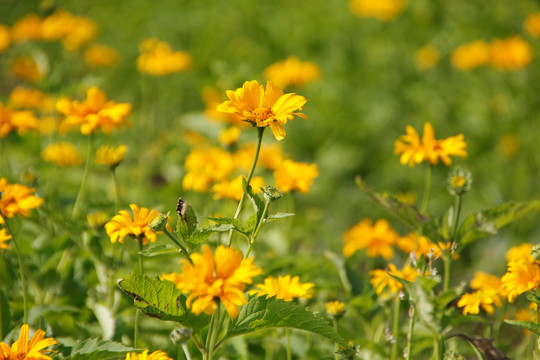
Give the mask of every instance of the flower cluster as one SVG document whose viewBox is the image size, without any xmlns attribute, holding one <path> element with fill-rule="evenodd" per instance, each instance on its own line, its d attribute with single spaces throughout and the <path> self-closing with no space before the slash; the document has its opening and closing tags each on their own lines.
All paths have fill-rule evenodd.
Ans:
<svg viewBox="0 0 540 360">
<path fill-rule="evenodd" d="M 403 289 L 403 284 L 398 280 L 394 278 L 396 277 L 413 283 L 417 277 L 421 275 L 419 271 L 410 265 L 406 265 L 401 271 L 393 264 L 388 264 L 388 270 L 379 269 L 371 270 L 370 273 L 371 278 L 370 282 L 378 295 L 382 294 L 384 290 L 388 287 L 390 293 L 395 294 Z"/>
<path fill-rule="evenodd" d="M 466 149 L 467 145 L 464 140 L 464 135 L 462 134 L 439 140 L 435 139 L 434 131 L 430 122 L 425 122 L 422 139 L 421 140 L 416 130 L 411 126 L 406 126 L 406 135 L 402 135 L 399 139 L 395 141 L 394 148 L 394 154 L 401 154 L 400 163 L 404 165 L 407 164 L 411 167 L 424 161 L 428 162 L 432 165 L 436 165 L 441 161 L 448 166 L 452 163 L 450 156 L 467 157 Z"/>
<path fill-rule="evenodd" d="M 521 246 L 512 248 L 506 253 L 507 263 L 507 271 L 501 279 L 502 282 L 501 289 L 507 296 L 509 302 L 513 302 L 517 296 L 528 291 L 537 289 L 540 284 L 540 262 L 531 255 L 532 248 L 532 244 L 522 244 Z"/>
<path fill-rule="evenodd" d="M 307 61 L 303 62 L 294 56 L 290 56 L 285 60 L 276 62 L 265 69 L 264 74 L 266 78 L 278 87 L 283 88 L 290 86 L 301 86 L 307 83 L 317 80 L 320 76 L 320 69 L 315 63 Z"/>
<path fill-rule="evenodd" d="M 403 10 L 405 6 L 405 0 L 350 0 L 349 3 L 351 10 L 354 14 L 360 17 L 372 17 L 382 21 L 390 21 L 397 17 Z"/>
<path fill-rule="evenodd" d="M 231 318 L 235 319 L 238 315 L 238 307 L 248 302 L 244 293 L 245 286 L 252 283 L 252 278 L 262 273 L 262 269 L 255 265 L 252 258 L 244 258 L 240 251 L 220 245 L 216 250 L 214 256 L 210 248 L 204 244 L 203 249 L 203 254 L 196 253 L 190 255 L 191 262 L 182 258 L 182 274 L 163 274 L 162 278 L 172 281 L 177 288 L 188 294 L 187 305 L 194 314 L 206 313 L 211 314 L 217 309 L 218 301 L 224 305 Z"/>
<path fill-rule="evenodd" d="M 182 51 L 173 51 L 168 43 L 159 40 L 155 38 L 144 40 L 139 46 L 141 54 L 137 60 L 137 67 L 140 72 L 156 76 L 162 76 L 186 70 L 191 64 L 191 59 L 190 55 Z"/>
<path fill-rule="evenodd" d="M 470 282 L 470 287 L 475 291 L 473 292 L 462 295 L 457 304 L 458 307 L 463 307 L 463 314 L 479 314 L 480 308 L 481 308 L 489 314 L 494 314 L 494 305 L 501 308 L 502 304 L 501 300 L 504 296 L 501 292 L 501 280 L 496 276 L 479 271 Z"/>
<path fill-rule="evenodd" d="M 40 125 L 38 120 L 31 111 L 25 110 L 15 110 L 5 106 L 0 102 L 0 138 L 4 138 L 13 131 L 17 131 L 21 135 L 22 135 L 31 130 L 38 130 Z"/>
<path fill-rule="evenodd" d="M 343 248 L 343 256 L 350 257 L 357 251 L 363 249 L 367 249 L 367 255 L 371 257 L 381 256 L 387 259 L 391 259 L 394 255 L 394 251 L 393 247 L 397 242 L 399 238 L 399 234 L 392 229 L 388 221 L 384 219 L 379 219 L 373 224 L 370 218 L 365 218 L 360 222 L 343 234 L 344 247 Z"/>
<path fill-rule="evenodd" d="M 47 146 L 41 153 L 41 158 L 46 161 L 54 163 L 60 167 L 79 166 L 82 162 L 82 158 L 76 147 L 71 143 L 62 141 L 47 145 Z"/>
<path fill-rule="evenodd" d="M 15 215 L 27 217 L 30 216 L 30 210 L 40 207 L 43 203 L 44 199 L 34 195 L 35 189 L 26 187 L 26 186 L 19 184 L 9 184 L 6 178 L 0 178 L 0 210 L 5 217 L 10 218 L 14 217 Z M 4 223 L 4 218 L 0 215 L 0 223 Z"/>
</svg>

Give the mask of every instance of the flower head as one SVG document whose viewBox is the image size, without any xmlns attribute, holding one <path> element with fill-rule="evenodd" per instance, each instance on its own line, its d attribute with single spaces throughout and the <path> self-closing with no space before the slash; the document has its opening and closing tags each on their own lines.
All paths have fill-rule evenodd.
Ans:
<svg viewBox="0 0 540 360">
<path fill-rule="evenodd" d="M 241 133 L 241 131 L 240 127 L 235 126 L 231 126 L 231 127 L 224 129 L 220 131 L 218 139 L 219 143 L 225 146 L 230 146 L 235 144 L 238 140 Z"/>
<path fill-rule="evenodd" d="M 402 135 L 399 139 L 395 141 L 395 154 L 401 154 L 400 160 L 401 164 L 407 164 L 412 167 L 417 164 L 426 161 L 433 165 L 437 164 L 441 161 L 448 166 L 452 163 L 450 156 L 467 157 L 466 148 L 467 144 L 463 141 L 465 135 L 461 134 L 440 140 L 435 139 L 434 131 L 432 126 L 428 121 L 424 125 L 424 132 L 421 140 L 415 129 L 411 126 L 406 126 L 406 135 Z"/>
<path fill-rule="evenodd" d="M 185 157 L 184 165 L 186 173 L 182 181 L 183 190 L 192 190 L 200 192 L 208 191 L 213 182 L 217 182 L 226 181 L 229 177 L 234 167 L 234 162 L 230 153 L 218 147 L 194 149 Z"/>
<path fill-rule="evenodd" d="M 506 292 L 508 297 L 508 302 L 513 302 L 517 296 L 525 292 L 536 289 L 540 284 L 540 263 L 533 259 L 533 261 L 519 261 L 519 260 L 508 262 L 507 271 L 501 279 L 502 283 L 501 290 Z"/>
<path fill-rule="evenodd" d="M 417 68 L 424 70 L 430 69 L 436 66 L 439 62 L 440 58 L 440 54 L 438 50 L 434 47 L 430 45 L 426 45 L 418 50 L 415 54 L 415 64 Z"/>
<path fill-rule="evenodd" d="M 408 265 L 401 270 L 397 269 L 397 267 L 393 264 L 389 264 L 388 270 L 377 269 L 370 271 L 371 278 L 370 282 L 375 289 L 377 294 L 380 295 L 384 290 L 387 286 L 389 288 L 390 292 L 394 294 L 403 289 L 402 283 L 398 280 L 394 278 L 394 276 L 407 281 L 413 282 L 420 274 L 417 270 L 412 267 Z"/>
<path fill-rule="evenodd" d="M 127 353 L 125 359 L 126 360 L 173 360 L 164 352 L 160 350 L 155 351 L 150 354 L 148 354 L 149 350 L 146 350 L 141 353 L 137 354 L 138 353 Z"/>
<path fill-rule="evenodd" d="M 42 20 L 37 14 L 31 13 L 25 16 L 14 24 L 11 29 L 11 37 L 13 42 L 22 42 L 30 40 L 38 40 L 43 38 L 42 29 Z"/>
<path fill-rule="evenodd" d="M 307 61 L 303 62 L 294 56 L 290 56 L 286 60 L 277 62 L 266 68 L 264 74 L 266 78 L 278 87 L 285 88 L 291 85 L 300 86 L 318 79 L 320 75 L 320 69 L 315 63 Z"/>
<path fill-rule="evenodd" d="M 492 66 L 501 70 L 513 70 L 523 68 L 532 61 L 533 53 L 529 44 L 519 36 L 515 36 L 505 39 L 497 39 L 492 42 L 490 46 L 490 58 Z"/>
<path fill-rule="evenodd" d="M 451 172 L 447 181 L 448 184 L 447 187 L 448 190 L 451 195 L 456 196 L 461 195 L 469 191 L 471 186 L 472 181 L 472 177 L 470 171 L 464 170 L 460 168 L 457 168 Z"/>
<path fill-rule="evenodd" d="M 312 283 L 301 283 L 298 276 L 291 277 L 289 274 L 285 276 L 279 276 L 276 278 L 272 276 L 269 276 L 265 279 L 263 284 L 257 284 L 255 289 L 249 292 L 251 294 L 255 293 L 259 296 L 267 295 L 267 299 L 274 296 L 278 299 L 282 299 L 285 301 L 292 301 L 296 298 L 303 298 L 308 299 L 313 296 L 313 289 L 315 285 Z"/>
<path fill-rule="evenodd" d="M 87 99 L 81 102 L 76 100 L 72 101 L 66 98 L 59 100 L 57 104 L 57 110 L 66 117 L 61 125 L 61 129 L 65 130 L 79 126 L 82 134 L 89 135 L 96 132 L 101 129 L 108 135 L 113 129 L 117 129 L 124 125 L 130 126 L 131 125 L 126 118 L 131 112 L 132 106 L 127 103 L 117 103 L 111 100 L 108 101 L 104 92 L 94 86 L 88 89 L 87 94 Z"/>
<path fill-rule="evenodd" d="M 118 51 L 114 48 L 107 46 L 99 44 L 95 44 L 87 48 L 84 54 L 84 60 L 87 66 L 95 68 L 111 67 L 117 64 L 119 60 L 120 56 Z"/>
<path fill-rule="evenodd" d="M 490 60 L 490 45 L 482 40 L 478 40 L 473 42 L 466 44 L 460 46 L 453 51 L 451 58 L 451 62 L 454 67 L 460 70 L 464 71 L 473 69 L 480 66 L 488 64 Z"/>
<path fill-rule="evenodd" d="M 35 130 L 39 129 L 40 125 L 37 119 L 31 111 L 19 111 L 11 109 L 4 106 L 0 101 L 0 138 L 6 137 L 10 132 L 17 130 L 19 135 L 23 135 L 30 130 Z"/>
<path fill-rule="evenodd" d="M 12 238 L 12 236 L 8 234 L 7 229 L 3 228 L 5 229 L 0 229 L 0 250 L 3 249 L 10 249 L 10 247 L 6 242 Z"/>
<path fill-rule="evenodd" d="M 240 175 L 231 181 L 222 181 L 217 183 L 213 185 L 212 190 L 214 193 L 214 199 L 229 198 L 238 201 L 240 200 L 244 192 L 243 187 L 243 179 L 244 177 Z M 260 188 L 264 186 L 264 178 L 257 176 L 251 179 L 250 184 L 256 194 L 261 192 Z"/>
<path fill-rule="evenodd" d="M 529 15 L 526 19 L 524 23 L 524 27 L 528 34 L 534 37 L 540 37 L 540 12 L 536 12 L 534 13 Z"/>
<path fill-rule="evenodd" d="M 17 86 L 11 92 L 9 101 L 10 105 L 16 108 L 35 109 L 39 109 L 46 112 L 51 110 L 52 103 L 52 99 L 46 95 L 41 91 L 37 89 L 33 89 L 27 88 L 21 86 Z"/>
<path fill-rule="evenodd" d="M 110 221 L 105 224 L 105 228 L 107 233 L 110 237 L 112 243 L 118 242 L 123 243 L 126 236 L 129 236 L 133 238 L 137 241 L 142 241 L 142 245 L 146 245 L 149 241 L 154 242 L 156 241 L 156 234 L 149 226 L 150 221 L 160 214 L 157 210 L 150 210 L 144 207 L 139 208 L 136 204 L 131 204 L 130 206 L 133 216 L 127 210 L 120 210 L 119 214 L 115 215 Z"/>
<path fill-rule="evenodd" d="M 345 305 L 343 302 L 337 301 L 332 301 L 325 303 L 325 305 L 326 313 L 331 316 L 336 317 L 340 317 L 344 315 L 345 311 Z"/>
<path fill-rule="evenodd" d="M 306 101 L 305 97 L 291 93 L 283 94 L 283 91 L 268 80 L 265 91 L 264 87 L 254 80 L 245 82 L 242 87 L 235 91 L 229 90 L 227 92 L 228 100 L 217 106 L 217 110 L 223 112 L 236 114 L 240 116 L 245 120 L 258 127 L 270 127 L 276 139 L 280 140 L 284 139 L 286 134 L 283 126 L 289 121 L 294 119 L 294 115 L 307 119 L 304 114 L 295 112 L 302 109 Z"/>
<path fill-rule="evenodd" d="M 0 53 L 7 49 L 10 45 L 11 39 L 10 41 L 10 36 L 9 29 L 7 26 L 0 24 Z"/>
<path fill-rule="evenodd" d="M 139 46 L 141 54 L 137 60 L 137 67 L 140 72 L 149 74 L 155 76 L 162 76 L 186 70 L 191 64 L 191 59 L 190 55 L 182 51 L 173 51 L 168 43 L 167 43 L 154 38 L 143 41 Z"/>
<path fill-rule="evenodd" d="M 499 307 L 503 305 L 501 301 L 503 293 L 501 293 L 501 280 L 496 276 L 479 271 L 470 282 L 470 287 L 476 291 L 469 293 L 463 294 L 457 304 L 458 307 L 463 307 L 463 315 L 472 314 L 479 314 L 480 308 L 481 308 L 489 314 L 493 314 L 495 305 Z"/>
<path fill-rule="evenodd" d="M 395 18 L 403 11 L 405 4 L 405 0 L 350 0 L 349 3 L 351 10 L 354 14 L 360 17 L 373 17 L 381 21 L 389 21 Z"/>
<path fill-rule="evenodd" d="M 46 161 L 54 163 L 59 166 L 63 167 L 76 166 L 80 165 L 82 162 L 82 158 L 76 147 L 72 144 L 68 142 L 56 142 L 48 145 L 41 153 L 41 158 Z"/>
<path fill-rule="evenodd" d="M 397 246 L 404 252 L 409 254 L 413 252 L 417 258 L 421 255 L 435 259 L 441 256 L 442 250 L 446 248 L 445 244 L 441 243 L 437 244 L 432 243 L 427 237 L 418 234 L 414 232 L 412 232 L 407 235 L 399 238 L 397 241 Z"/>
<path fill-rule="evenodd" d="M 96 162 L 102 165 L 109 166 L 114 169 L 123 161 L 128 148 L 124 145 L 119 145 L 121 146 L 115 147 L 101 146 L 96 152 Z"/>
<path fill-rule="evenodd" d="M 8 184 L 7 179 L 3 178 L 0 178 L 0 210 L 4 216 L 11 218 L 17 215 L 28 217 L 30 214 L 30 210 L 41 206 L 44 200 L 34 195 L 35 189 L 26 187 L 26 186 L 18 184 Z M 4 223 L 4 219 L 0 215 L 0 223 Z"/>
<path fill-rule="evenodd" d="M 316 164 L 310 164 L 303 162 L 296 162 L 286 158 L 273 174 L 276 180 L 276 187 L 284 192 L 297 191 L 306 194 L 310 192 L 310 188 L 315 178 L 319 176 L 319 171 Z"/>
<path fill-rule="evenodd" d="M 214 256 L 208 246 L 204 245 L 202 249 L 204 254 L 195 253 L 190 255 L 192 263 L 182 258 L 182 274 L 165 274 L 161 277 L 175 283 L 176 287 L 185 293 L 189 294 L 186 303 L 193 313 L 197 315 L 203 312 L 211 315 L 217 307 L 219 301 L 224 305 L 231 318 L 235 319 L 238 315 L 238 307 L 248 302 L 244 293 L 245 286 L 252 283 L 252 278 L 262 273 L 262 269 L 255 265 L 252 258 L 244 258 L 241 252 L 231 247 L 228 248 L 222 245 L 217 248 Z"/>
<path fill-rule="evenodd" d="M 370 218 L 365 218 L 360 222 L 343 234 L 344 247 L 343 248 L 343 253 L 346 257 L 350 257 L 357 251 L 363 249 L 367 249 L 367 255 L 370 257 L 383 256 L 386 260 L 392 258 L 394 254 L 393 246 L 399 239 L 399 234 L 393 230 L 387 220 L 383 219 L 378 219 L 374 225 Z"/>
<path fill-rule="evenodd" d="M 24 324 L 21 328 L 18 340 L 14 342 L 11 346 L 5 343 L 0 343 L 0 360 L 52 360 L 52 358 L 45 353 L 51 352 L 53 351 L 45 348 L 59 343 L 53 338 L 45 338 L 45 331 L 39 329 L 35 332 L 30 341 L 29 341 L 29 329 L 28 324 Z"/>
</svg>

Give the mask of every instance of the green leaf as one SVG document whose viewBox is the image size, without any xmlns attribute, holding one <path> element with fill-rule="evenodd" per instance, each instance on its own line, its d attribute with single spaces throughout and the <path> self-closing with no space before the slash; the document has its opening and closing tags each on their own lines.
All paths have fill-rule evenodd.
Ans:
<svg viewBox="0 0 540 360">
<path fill-rule="evenodd" d="M 161 244 L 154 246 L 150 247 L 138 252 L 138 254 L 148 257 L 152 257 L 164 254 L 174 253 L 178 253 L 178 248 L 172 245 L 168 244 Z"/>
<path fill-rule="evenodd" d="M 273 220 L 281 219 L 284 218 L 294 216 L 296 215 L 293 213 L 277 213 L 275 214 L 269 215 L 267 218 L 268 221 Z"/>
<path fill-rule="evenodd" d="M 435 301 L 432 291 L 433 287 L 438 283 L 436 280 L 421 276 L 413 282 L 411 282 L 395 277 L 394 278 L 398 280 L 403 284 L 411 299 L 411 300 L 415 307 L 417 315 L 421 322 L 433 332 L 440 332 L 440 318 L 441 314 L 436 310 Z"/>
<path fill-rule="evenodd" d="M 222 217 L 216 218 L 212 217 L 208 217 L 208 219 L 222 225 L 231 225 L 233 229 L 241 233 L 245 233 L 244 229 L 240 220 L 238 219 L 233 218 L 229 217 Z"/>
<path fill-rule="evenodd" d="M 254 230 L 256 227 L 258 223 L 259 218 L 258 217 L 258 213 L 255 213 L 249 217 L 246 221 L 244 225 L 244 230 L 247 236 L 248 235 L 249 236 Z"/>
<path fill-rule="evenodd" d="M 192 249 L 207 240 L 210 235 L 217 232 L 221 232 L 228 231 L 235 228 L 234 226 L 229 224 L 221 224 L 221 225 L 209 227 L 203 229 L 199 229 L 193 233 L 191 237 L 188 241 L 189 245 Z"/>
<path fill-rule="evenodd" d="M 151 278 L 147 276 L 138 274 L 132 274 L 118 282 L 119 287 L 128 295 L 135 300 L 135 305 L 144 313 L 149 316 L 177 322 L 196 331 L 205 327 L 209 322 L 209 316 L 204 314 L 197 316 L 187 309 L 186 302 L 186 296 L 170 281 L 157 278 Z"/>
<path fill-rule="evenodd" d="M 265 203 L 259 196 L 254 193 L 251 186 L 247 184 L 247 180 L 244 178 L 242 178 L 244 191 L 250 200 L 253 206 L 254 210 L 257 214 L 257 217 L 258 221 L 261 221 L 262 213 L 264 209 L 265 205 Z"/>
<path fill-rule="evenodd" d="M 531 211 L 540 209 L 540 200 L 536 200 L 529 202 L 509 202 L 499 206 L 471 214 L 464 220 L 460 228 L 459 235 L 461 244 L 466 245 L 486 236 L 496 234 L 499 229 Z"/>
<path fill-rule="evenodd" d="M 420 213 L 417 209 L 403 202 L 393 195 L 388 193 L 382 194 L 375 192 L 368 188 L 366 184 L 360 176 L 356 176 L 356 184 L 365 195 L 371 200 L 381 206 L 398 219 L 413 229 L 417 229 L 430 221 L 429 217 Z"/>
<path fill-rule="evenodd" d="M 538 324 L 534 322 L 527 321 L 509 320 L 504 320 L 506 324 L 507 323 L 511 325 L 517 326 L 530 331 L 536 334 L 536 335 L 540 335 L 540 324 Z"/>
<path fill-rule="evenodd" d="M 117 342 L 102 340 L 93 338 L 82 341 L 76 342 L 72 347 L 71 355 L 67 357 L 70 360 L 99 360 L 110 359 L 108 358 L 123 356 L 129 352 L 143 350 L 141 349 L 136 349 L 124 346 L 124 345 Z"/>
<path fill-rule="evenodd" d="M 179 216 L 179 220 L 177 226 L 177 232 L 180 237 L 187 242 L 188 240 L 197 229 L 198 225 L 198 220 L 194 211 L 190 204 L 184 201 L 180 197 L 177 207 L 177 211 Z"/>
<path fill-rule="evenodd" d="M 317 334 L 327 339 L 332 342 L 345 346 L 346 342 L 334 329 L 327 320 L 320 314 L 314 313 L 307 308 L 294 302 L 286 302 L 273 297 L 268 299 L 263 296 L 251 295 L 249 298 L 248 303 L 241 308 L 238 317 L 231 324 L 224 338 L 229 338 L 262 329 L 281 327 L 288 327 L 302 330 Z"/>
</svg>

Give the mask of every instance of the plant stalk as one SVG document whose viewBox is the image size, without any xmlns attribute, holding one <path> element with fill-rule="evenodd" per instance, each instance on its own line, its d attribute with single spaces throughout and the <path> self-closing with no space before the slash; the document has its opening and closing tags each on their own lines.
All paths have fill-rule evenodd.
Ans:
<svg viewBox="0 0 540 360">
<path fill-rule="evenodd" d="M 80 208 L 82 202 L 84 198 L 88 179 L 92 154 L 94 134 L 93 133 L 89 136 L 87 156 L 86 159 L 85 167 L 78 194 L 76 198 L 72 212 L 72 219 L 75 219 L 79 214 L 81 209 Z"/>
<path fill-rule="evenodd" d="M 433 165 L 429 164 L 426 169 L 425 179 L 424 190 L 423 198 L 421 206 L 420 211 L 423 215 L 427 210 L 428 205 L 430 198 L 431 186 L 433 169 Z"/>
<path fill-rule="evenodd" d="M 398 355 L 398 340 L 399 326 L 400 304 L 401 300 L 398 294 L 396 294 L 394 301 L 394 308 L 392 328 L 392 335 L 394 338 L 392 343 L 391 356 L 391 360 L 396 360 Z"/>
<path fill-rule="evenodd" d="M 250 240 L 249 246 L 245 256 L 247 258 L 250 254 L 252 250 L 255 241 L 258 236 L 259 233 L 263 223 L 265 221 L 268 211 L 271 200 L 270 199 L 266 199 L 265 206 L 258 224 Z"/>
</svg>

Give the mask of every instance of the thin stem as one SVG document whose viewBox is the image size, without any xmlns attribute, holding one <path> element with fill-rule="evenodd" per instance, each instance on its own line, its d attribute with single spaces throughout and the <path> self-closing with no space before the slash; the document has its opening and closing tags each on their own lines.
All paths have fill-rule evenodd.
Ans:
<svg viewBox="0 0 540 360">
<path fill-rule="evenodd" d="M 90 134 L 88 143 L 88 147 L 86 160 L 85 167 L 78 194 L 76 198 L 72 212 L 72 219 L 76 218 L 80 212 L 80 207 L 84 197 L 88 179 L 91 161 L 93 145 L 93 141 L 94 135 Z"/>
<path fill-rule="evenodd" d="M 339 360 L 339 356 L 340 357 L 338 352 L 339 350 L 339 345 L 340 344 L 336 343 L 334 345 L 334 360 Z M 336 333 L 339 333 L 338 326 L 338 322 L 337 318 L 334 318 L 333 321 L 333 325 Z"/>
<path fill-rule="evenodd" d="M 186 360 L 192 360 L 189 350 L 188 345 L 185 343 L 184 342 L 181 346 L 182 349 L 186 358 Z"/>
<path fill-rule="evenodd" d="M 258 236 L 259 233 L 263 223 L 266 218 L 271 200 L 267 199 L 265 203 L 265 206 L 258 224 L 250 240 L 249 246 L 247 251 L 245 257 L 249 256 L 252 249 L 255 241 Z"/>
<path fill-rule="evenodd" d="M 137 308 L 136 311 L 135 321 L 134 328 L 134 347 L 137 348 L 138 346 L 139 324 L 139 316 L 140 312 Z M 144 271 L 144 266 L 143 255 L 138 254 L 139 262 L 139 274 L 143 275 Z M 142 242 L 142 239 L 137 239 L 137 242 L 139 247 L 139 251 L 142 251 L 144 246 Z"/>
<path fill-rule="evenodd" d="M 264 134 L 265 127 L 257 127 L 258 132 L 257 143 L 255 150 L 254 158 L 249 172 L 246 180 L 248 187 L 251 180 L 257 163 L 262 143 L 263 134 Z M 236 220 L 239 216 L 246 196 L 245 191 L 242 195 L 235 213 L 234 218 Z M 231 229 L 229 233 L 228 246 L 229 248 L 232 244 L 233 230 Z"/>
<path fill-rule="evenodd" d="M 28 325 L 28 297 L 26 284 L 25 277 L 25 271 L 21 252 L 16 239 L 15 235 L 10 226 L 7 217 L 3 214 L 0 209 L 0 218 L 4 219 L 4 223 L 8 231 L 12 237 L 13 242 L 15 245 L 16 252 L 19 264 L 19 270 L 21 278 L 21 282 L 23 293 L 23 305 L 24 323 Z"/>
<path fill-rule="evenodd" d="M 286 350 L 287 360 L 292 360 L 292 355 L 290 337 L 290 329 L 288 328 L 285 329 L 286 335 Z"/>
<path fill-rule="evenodd" d="M 410 360 L 411 359 L 412 347 L 412 341 L 414 328 L 415 320 L 415 315 L 416 311 L 414 306 L 411 306 L 410 315 L 410 320 L 408 333 L 407 338 L 407 351 L 406 360 Z"/>
<path fill-rule="evenodd" d="M 192 264 L 193 264 L 192 260 L 187 250 L 166 228 L 163 231 L 173 242 L 181 251 L 186 257 L 190 262 Z"/>
<path fill-rule="evenodd" d="M 116 174 L 115 168 L 111 168 L 111 173 L 113 180 L 113 185 L 114 187 L 113 192 L 115 207 L 115 213 L 118 213 L 119 203 L 119 187 L 118 180 Z"/>
<path fill-rule="evenodd" d="M 427 209 L 430 197 L 431 187 L 432 176 L 433 170 L 433 165 L 429 164 L 426 169 L 424 193 L 422 203 L 420 210 L 421 213 L 425 213 Z"/>
<path fill-rule="evenodd" d="M 444 275 L 443 288 L 443 292 L 446 292 L 449 288 L 450 281 L 451 261 L 451 256 L 452 256 L 450 252 L 452 250 L 448 250 L 448 254 L 443 255 L 442 258 L 444 265 Z"/>
<path fill-rule="evenodd" d="M 400 304 L 401 300 L 399 296 L 400 295 L 396 295 L 394 301 L 394 308 L 392 328 L 392 335 L 394 338 L 392 343 L 391 356 L 391 360 L 396 360 L 398 355 L 398 340 L 399 326 Z"/>
<path fill-rule="evenodd" d="M 207 340 L 206 344 L 207 355 L 206 360 L 212 360 L 213 358 L 214 349 L 219 331 L 220 327 L 220 318 L 221 316 L 220 311 L 222 305 L 218 304 L 217 308 L 212 317 L 207 336 Z"/>
<path fill-rule="evenodd" d="M 455 198 L 455 202 L 454 209 L 455 213 L 454 220 L 452 238 L 453 242 L 457 242 L 459 241 L 457 232 L 459 221 L 461 210 L 462 199 L 462 195 L 456 195 Z"/>
</svg>

